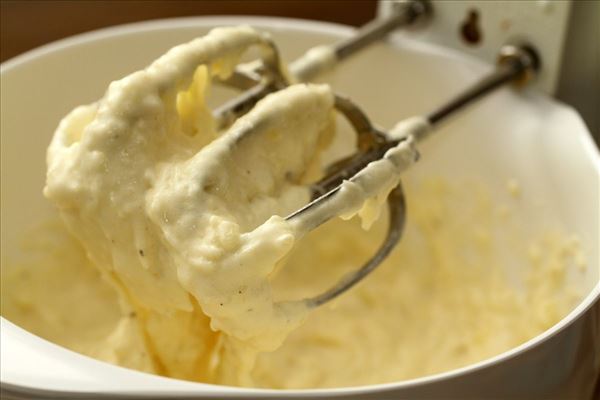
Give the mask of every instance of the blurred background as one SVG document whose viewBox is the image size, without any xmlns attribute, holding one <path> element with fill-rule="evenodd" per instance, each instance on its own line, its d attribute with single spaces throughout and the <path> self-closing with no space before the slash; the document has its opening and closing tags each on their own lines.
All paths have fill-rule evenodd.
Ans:
<svg viewBox="0 0 600 400">
<path fill-rule="evenodd" d="M 1 60 L 4 61 L 28 50 L 49 42 L 79 33 L 114 25 L 153 19 L 193 16 L 220 15 L 257 15 L 280 16 L 327 21 L 356 26 L 364 24 L 375 16 L 377 2 L 373 0 L 320 0 L 316 1 L 304 0 L 220 0 L 216 1 L 148 0 L 95 1 L 75 0 L 10 1 L 1 0 Z"/>
</svg>

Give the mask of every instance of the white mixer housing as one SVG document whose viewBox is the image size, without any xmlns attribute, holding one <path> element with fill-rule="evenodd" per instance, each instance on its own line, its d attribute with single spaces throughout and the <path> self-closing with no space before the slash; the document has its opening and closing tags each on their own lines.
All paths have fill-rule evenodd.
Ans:
<svg viewBox="0 0 600 400">
<path fill-rule="evenodd" d="M 428 19 L 426 26 L 420 26 L 413 29 L 404 29 L 398 34 L 452 48 L 490 62 L 494 61 L 498 50 L 504 44 L 514 42 L 529 42 L 535 45 L 543 61 L 543 67 L 535 84 L 538 88 L 547 93 L 553 95 L 558 85 L 562 56 L 568 25 L 571 2 L 567 1 L 538 0 L 532 1 L 485 1 L 467 0 L 455 1 L 431 0 L 432 17 Z M 396 7 L 400 6 L 403 0 L 381 0 L 379 4 L 379 15 L 386 16 Z M 463 29 L 470 29 L 477 38 L 468 40 L 463 33 Z"/>
</svg>

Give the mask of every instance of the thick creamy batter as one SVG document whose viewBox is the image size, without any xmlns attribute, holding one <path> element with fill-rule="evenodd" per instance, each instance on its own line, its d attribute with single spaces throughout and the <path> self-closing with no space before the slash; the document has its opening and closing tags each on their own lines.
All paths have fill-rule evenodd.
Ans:
<svg viewBox="0 0 600 400">
<path fill-rule="evenodd" d="M 308 189 L 302 184 L 318 159 L 318 150 L 331 137 L 333 97 L 327 86 L 296 85 L 266 98 L 220 137 L 214 131 L 203 99 L 210 75 L 228 76 L 237 58 L 250 46 L 266 39 L 249 27 L 216 29 L 204 38 L 174 48 L 147 68 L 111 84 L 106 94 L 98 103 L 76 109 L 62 121 L 49 148 L 46 194 L 58 207 L 69 228 L 82 242 L 92 260 L 116 286 L 136 313 L 170 317 L 174 313 L 194 313 L 197 306 L 210 317 L 212 330 L 226 333 L 222 357 L 236 357 L 242 366 L 251 365 L 255 352 L 276 349 L 290 331 L 299 325 L 307 311 L 303 303 L 274 303 L 268 279 L 278 261 L 292 248 L 298 232 L 281 217 L 308 201 Z M 166 369 L 171 368 L 164 355 L 158 363 Z"/>
<path fill-rule="evenodd" d="M 54 202 L 75 240 L 56 225 L 55 243 L 40 245 L 39 258 L 3 273 L 3 314 L 41 335 L 73 349 L 110 362 L 173 377 L 209 382 L 274 387 L 319 387 L 357 385 L 410 378 L 458 367 L 509 349 L 549 327 L 567 311 L 572 299 L 554 279 L 555 294 L 539 276 L 523 294 L 514 289 L 498 264 L 500 250 L 488 236 L 498 228 L 494 219 L 472 220 L 474 231 L 464 232 L 462 218 L 452 216 L 451 207 L 457 200 L 442 183 L 412 188 L 416 201 L 409 205 L 411 219 L 405 240 L 375 274 L 340 300 L 309 315 L 302 303 L 288 301 L 317 293 L 373 253 L 386 224 L 376 218 L 388 192 L 398 183 L 399 174 L 418 157 L 410 138 L 343 187 L 327 205 L 299 220 L 285 221 L 282 217 L 309 201 L 305 184 L 321 174 L 319 155 L 333 136 L 333 97 L 327 85 L 296 85 L 266 98 L 222 135 L 216 132 L 204 99 L 211 76 L 226 77 L 247 47 L 264 42 L 265 37 L 248 27 L 215 29 L 205 37 L 173 49 L 144 70 L 112 83 L 102 100 L 76 109 L 61 122 L 49 149 L 46 196 Z M 373 230 L 368 235 L 355 223 L 336 220 L 299 241 L 318 221 L 342 213 L 346 219 L 358 213 Z M 425 133 L 428 129 L 422 120 L 413 120 L 393 130 L 397 136 Z M 56 291 L 41 284 L 48 277 L 58 282 L 79 282 L 83 292 Z M 567 268 L 570 260 L 564 257 L 533 262 L 537 271 Z M 86 304 L 95 303 L 102 311 L 93 322 L 86 319 Z M 558 240 L 544 244 L 550 252 L 561 244 Z M 492 207 L 471 209 L 493 214 Z M 69 320 L 68 330 L 60 321 Z"/>
</svg>

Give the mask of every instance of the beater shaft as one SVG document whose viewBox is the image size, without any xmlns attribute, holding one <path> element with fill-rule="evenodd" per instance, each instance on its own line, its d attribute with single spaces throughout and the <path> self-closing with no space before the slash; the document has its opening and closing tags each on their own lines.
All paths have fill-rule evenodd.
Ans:
<svg viewBox="0 0 600 400">
<path fill-rule="evenodd" d="M 309 50 L 300 58 L 290 64 L 290 72 L 297 81 L 306 82 L 315 78 L 321 73 L 331 68 L 338 62 L 344 60 L 398 28 L 410 25 L 426 17 L 430 12 L 430 6 L 428 0 L 404 0 L 397 1 L 393 11 L 388 17 L 375 19 L 358 29 L 355 35 L 336 44 L 316 47 Z M 246 113 L 261 99 L 271 92 L 281 89 L 286 84 L 268 79 L 263 79 L 262 63 L 258 63 L 249 68 L 238 68 L 225 83 L 246 91 L 237 97 L 225 103 L 213 111 L 218 129 L 222 129 L 230 125 L 240 116 Z M 316 49 L 320 53 L 317 57 L 312 54 Z"/>
</svg>

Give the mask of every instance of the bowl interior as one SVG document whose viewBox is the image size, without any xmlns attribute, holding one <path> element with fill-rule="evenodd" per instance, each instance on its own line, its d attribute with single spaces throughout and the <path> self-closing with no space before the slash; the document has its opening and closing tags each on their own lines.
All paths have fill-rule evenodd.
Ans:
<svg viewBox="0 0 600 400">
<path fill-rule="evenodd" d="M 142 24 L 98 32 L 61 42 L 9 61 L 3 65 L 1 101 L 2 262 L 22 257 L 19 242 L 27 232 L 55 212 L 42 195 L 45 178 L 45 151 L 59 120 L 74 107 L 100 98 L 109 82 L 143 67 L 171 47 L 206 33 L 211 27 L 246 22 L 272 33 L 286 60 L 292 60 L 313 45 L 332 42 L 348 34 L 349 30 L 329 25 L 273 19 L 232 19 L 206 18 Z M 515 208 L 516 218 L 527 221 L 523 226 L 526 234 L 534 234 L 553 226 L 578 236 L 589 267 L 582 273 L 573 274 L 569 279 L 585 294 L 590 292 L 598 282 L 599 226 L 599 157 L 584 124 L 574 111 L 539 94 L 503 89 L 445 124 L 423 147 L 421 164 L 409 172 L 409 179 L 435 175 L 447 180 L 459 182 L 476 181 L 484 182 L 498 202 L 511 202 L 505 186 L 508 179 L 517 180 L 526 199 Z M 490 70 L 491 66 L 434 46 L 408 41 L 398 36 L 388 43 L 375 46 L 347 62 L 323 80 L 331 83 L 337 92 L 348 95 L 362 105 L 372 120 L 386 129 L 403 118 L 427 112 Z M 504 263 L 510 268 L 519 269 L 517 261 Z"/>
</svg>

